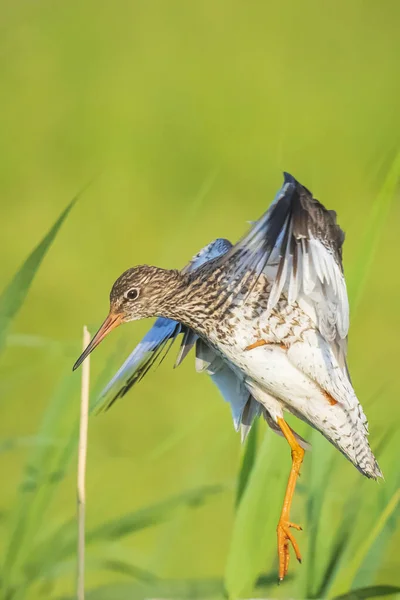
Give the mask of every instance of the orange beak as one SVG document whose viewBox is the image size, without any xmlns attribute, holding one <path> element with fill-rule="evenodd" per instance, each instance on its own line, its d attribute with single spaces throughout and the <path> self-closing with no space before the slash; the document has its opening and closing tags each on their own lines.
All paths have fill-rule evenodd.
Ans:
<svg viewBox="0 0 400 600">
<path fill-rule="evenodd" d="M 87 357 L 104 338 L 114 329 L 119 326 L 122 322 L 122 314 L 114 314 L 110 312 L 106 319 L 81 355 L 76 362 L 73 367 L 73 371 L 77 369 Z"/>
</svg>

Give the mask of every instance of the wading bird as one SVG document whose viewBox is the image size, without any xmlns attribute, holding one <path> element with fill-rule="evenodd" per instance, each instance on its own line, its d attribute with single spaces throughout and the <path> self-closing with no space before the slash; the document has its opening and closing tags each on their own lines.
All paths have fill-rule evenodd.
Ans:
<svg viewBox="0 0 400 600">
<path fill-rule="evenodd" d="M 283 419 L 286 410 L 319 431 L 367 477 L 377 479 L 382 474 L 367 441 L 368 423 L 351 383 L 346 360 L 349 322 L 349 307 L 342 263 L 343 232 L 336 222 L 336 212 L 327 209 L 303 186 L 286 173 L 284 183 L 269 209 L 236 245 L 220 238 L 207 246 L 181 271 L 167 270 L 150 266 L 139 266 L 126 270 L 114 283 L 110 296 L 110 312 L 103 324 L 74 366 L 78 366 L 109 332 L 122 323 L 149 317 L 160 317 L 104 391 L 104 403 L 108 406 L 145 374 L 159 355 L 180 332 L 184 335 L 177 363 L 181 362 L 191 348 L 196 347 L 196 370 L 208 372 L 231 405 L 235 426 L 245 437 L 255 417 L 262 413 L 272 429 L 287 439 L 291 449 L 292 465 L 277 530 L 280 581 L 287 574 L 289 563 L 289 543 L 293 546 L 297 560 L 302 561 L 299 548 L 291 529 L 302 529 L 290 521 L 290 509 L 297 479 L 307 444 Z"/>
</svg>

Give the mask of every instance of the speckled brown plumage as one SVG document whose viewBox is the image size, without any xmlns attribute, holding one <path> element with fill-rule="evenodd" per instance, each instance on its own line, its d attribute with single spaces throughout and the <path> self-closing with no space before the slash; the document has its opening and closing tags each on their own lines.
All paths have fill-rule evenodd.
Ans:
<svg viewBox="0 0 400 600">
<path fill-rule="evenodd" d="M 106 388 L 104 396 L 110 396 L 107 406 L 123 395 L 146 372 L 170 339 L 184 333 L 178 364 L 191 348 L 196 346 L 196 370 L 207 372 L 231 405 L 235 426 L 246 436 L 255 418 L 262 413 L 272 429 L 285 437 L 291 447 L 292 467 L 278 529 L 279 578 L 284 579 L 289 563 L 289 541 L 300 559 L 299 549 L 290 531 L 289 511 L 296 481 L 307 444 L 284 420 L 284 413 L 289 412 L 318 430 L 367 477 L 375 479 L 383 476 L 368 443 L 368 422 L 352 386 L 347 365 L 347 340 L 349 324 L 349 310 L 342 260 L 343 232 L 336 221 L 336 212 L 327 209 L 290 175 L 285 174 L 284 185 L 269 209 L 234 247 L 227 240 L 219 239 L 205 247 L 181 272 L 144 265 L 127 270 L 117 279 L 111 290 L 109 316 L 75 365 L 75 369 L 105 335 L 120 323 L 155 316 L 159 317 L 154 326 Z"/>
</svg>

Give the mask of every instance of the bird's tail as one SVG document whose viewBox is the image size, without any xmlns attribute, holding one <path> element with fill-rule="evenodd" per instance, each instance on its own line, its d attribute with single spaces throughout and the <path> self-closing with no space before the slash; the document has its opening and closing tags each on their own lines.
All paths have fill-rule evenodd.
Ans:
<svg viewBox="0 0 400 600">
<path fill-rule="evenodd" d="M 382 478 L 383 474 L 371 449 L 367 438 L 368 434 L 367 423 L 360 419 L 355 417 L 349 409 L 338 402 L 335 406 L 325 405 L 322 415 L 320 411 L 321 420 L 315 420 L 308 418 L 303 414 L 298 413 L 295 409 L 291 408 L 291 412 L 315 428 L 328 440 L 365 476 L 372 479 Z M 334 421 L 334 426 L 328 427 L 327 423 Z M 334 413 L 334 420 L 332 417 Z"/>
<path fill-rule="evenodd" d="M 319 373 L 321 396 L 316 395 L 307 400 L 308 411 L 304 411 L 301 405 L 293 405 L 298 415 L 317 429 L 347 457 L 361 473 L 370 478 L 377 479 L 383 476 L 376 459 L 368 443 L 368 422 L 345 369 L 339 367 L 331 346 L 318 334 L 309 330 L 304 337 L 306 343 L 296 343 L 291 346 L 288 351 L 289 360 L 303 372 L 315 381 L 315 372 Z"/>
<path fill-rule="evenodd" d="M 366 417 L 358 400 L 354 394 L 353 402 L 354 410 L 350 410 L 342 406 L 343 411 L 348 425 L 351 429 L 351 446 L 349 447 L 345 438 L 341 440 L 342 444 L 335 444 L 355 466 L 362 474 L 369 478 L 373 479 L 384 478 L 376 458 L 371 449 L 368 440 L 368 423 Z M 357 415 L 353 414 L 357 411 Z"/>
<path fill-rule="evenodd" d="M 357 431 L 353 431 L 352 440 L 352 444 L 350 447 L 341 440 L 329 439 L 353 464 L 362 474 L 369 478 L 377 480 L 379 478 L 383 478 L 383 475 L 378 463 L 371 449 L 368 441 L 366 435 L 356 430 Z"/>
</svg>

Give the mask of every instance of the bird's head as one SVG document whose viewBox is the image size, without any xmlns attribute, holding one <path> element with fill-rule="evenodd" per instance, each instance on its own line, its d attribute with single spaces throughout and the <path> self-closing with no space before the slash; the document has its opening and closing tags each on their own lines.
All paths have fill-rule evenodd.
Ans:
<svg viewBox="0 0 400 600">
<path fill-rule="evenodd" d="M 126 270 L 113 284 L 110 294 L 110 309 L 107 317 L 84 351 L 74 365 L 73 370 L 77 368 L 100 342 L 116 327 L 123 323 L 159 315 L 166 302 L 170 302 L 182 276 L 177 271 L 160 269 L 152 266 L 143 265 Z"/>
</svg>

